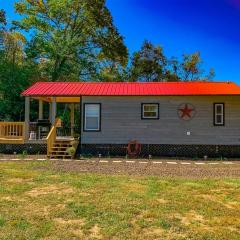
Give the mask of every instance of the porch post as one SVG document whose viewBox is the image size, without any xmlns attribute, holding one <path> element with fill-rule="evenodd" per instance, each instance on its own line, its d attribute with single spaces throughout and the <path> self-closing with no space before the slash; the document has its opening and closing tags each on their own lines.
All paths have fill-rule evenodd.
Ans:
<svg viewBox="0 0 240 240">
<path fill-rule="evenodd" d="M 43 119 L 43 101 L 41 100 L 39 100 L 39 114 L 38 118 L 41 119 Z"/>
<path fill-rule="evenodd" d="M 56 97 L 53 97 L 52 100 L 51 115 L 51 123 L 54 124 L 56 120 L 56 106 L 57 108 L 56 103 Z"/>
<path fill-rule="evenodd" d="M 25 140 L 28 140 L 29 138 L 29 132 L 30 116 L 30 97 L 25 97 Z"/>
<path fill-rule="evenodd" d="M 71 136 L 74 136 L 74 103 L 71 103 L 70 106 L 71 112 L 71 116 L 70 114 L 71 118 L 70 116 L 71 126 Z"/>
<path fill-rule="evenodd" d="M 49 120 L 52 124 L 52 102 L 49 102 Z"/>
</svg>

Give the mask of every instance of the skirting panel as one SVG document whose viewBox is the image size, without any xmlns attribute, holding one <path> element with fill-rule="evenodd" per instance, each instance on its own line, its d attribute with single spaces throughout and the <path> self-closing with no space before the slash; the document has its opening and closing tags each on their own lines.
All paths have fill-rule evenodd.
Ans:
<svg viewBox="0 0 240 240">
<path fill-rule="evenodd" d="M 15 151 L 18 154 L 20 154 L 24 152 L 25 150 L 27 153 L 28 154 L 46 154 L 47 152 L 47 144 L 0 144 L 0 153 L 7 154 L 14 154 Z"/>
<path fill-rule="evenodd" d="M 240 145 L 170 145 L 144 144 L 141 148 L 141 152 L 140 157 L 146 157 L 150 155 L 155 156 L 181 157 L 201 158 L 205 156 L 212 157 L 230 157 L 234 158 L 236 157 L 240 157 Z M 127 145 L 121 144 L 82 144 L 78 151 L 79 154 L 87 154 L 96 155 L 100 154 L 103 156 L 125 156 L 127 153 Z"/>
</svg>

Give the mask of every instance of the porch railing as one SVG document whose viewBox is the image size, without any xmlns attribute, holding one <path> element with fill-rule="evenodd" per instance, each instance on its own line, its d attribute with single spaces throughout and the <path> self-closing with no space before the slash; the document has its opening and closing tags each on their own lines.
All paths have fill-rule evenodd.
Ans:
<svg viewBox="0 0 240 240">
<path fill-rule="evenodd" d="M 0 141 L 3 143 L 10 143 L 8 142 L 15 143 L 24 143 L 25 131 L 25 123 L 23 122 L 0 122 Z"/>
<path fill-rule="evenodd" d="M 52 126 L 50 131 L 46 139 L 47 141 L 47 156 L 50 156 L 50 152 L 56 140 L 57 134 L 57 127 L 59 124 L 60 119 L 57 118 L 55 122 Z"/>
</svg>

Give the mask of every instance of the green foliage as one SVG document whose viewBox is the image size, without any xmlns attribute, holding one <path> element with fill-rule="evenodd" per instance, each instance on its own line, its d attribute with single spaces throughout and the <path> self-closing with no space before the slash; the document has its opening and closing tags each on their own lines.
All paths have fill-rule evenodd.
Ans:
<svg viewBox="0 0 240 240">
<path fill-rule="evenodd" d="M 158 81 L 162 81 L 165 79 L 166 71 L 167 60 L 163 53 L 163 49 L 159 46 L 154 46 L 150 42 L 146 41 L 144 41 L 144 42 L 140 50 L 140 51 L 134 53 L 131 62 L 130 77 L 131 81 L 141 81 L 145 82 Z"/>
<path fill-rule="evenodd" d="M 36 72 L 36 66 L 33 64 L 27 62 L 20 65 L 12 63 L 6 59 L 0 60 L 0 94 L 1 92 L 0 101 L 1 101 L 0 108 L 0 120 L 6 120 L 19 121 L 24 119 L 24 99 L 21 95 L 21 92 L 29 86 L 33 81 L 33 80 L 37 80 Z"/>
<path fill-rule="evenodd" d="M 5 11 L 2 9 L 0 9 L 0 24 L 2 25 L 6 25 L 6 20 Z"/>
<path fill-rule="evenodd" d="M 210 70 L 209 74 L 205 75 L 203 74 L 205 73 L 202 67 L 203 63 L 199 52 L 191 54 L 184 54 L 181 60 L 176 59 L 178 58 L 173 57 L 169 59 L 165 56 L 163 50 L 161 46 L 155 46 L 151 43 L 145 40 L 140 50 L 140 51 L 135 52 L 131 60 L 131 64 L 129 70 L 129 77 L 130 81 L 139 81 L 148 82 L 155 81 L 153 82 L 166 81 L 188 81 L 205 80 L 209 80 L 213 78 L 215 74 L 213 69 Z"/>
<path fill-rule="evenodd" d="M 25 150 L 20 154 L 19 153 L 19 157 L 22 159 L 25 159 L 28 155 L 27 151 Z"/>
<path fill-rule="evenodd" d="M 180 61 L 176 59 L 172 58 L 170 62 L 170 67 L 172 67 L 173 71 L 174 74 L 177 75 L 180 80 L 185 81 L 209 80 L 210 80 L 214 77 L 215 73 L 213 69 L 210 69 L 209 73 L 206 76 L 203 67 L 203 61 L 201 58 L 200 52 L 196 52 L 192 54 L 183 54 L 182 60 Z"/>
<path fill-rule="evenodd" d="M 5 220 L 0 214 L 0 227 L 3 227 L 4 226 L 6 221 Z"/>
<path fill-rule="evenodd" d="M 68 154 L 69 155 L 73 157 L 75 155 L 76 151 L 75 147 L 69 147 L 69 149 L 68 147 L 66 151 Z"/>
<path fill-rule="evenodd" d="M 98 80 L 102 65 L 107 63 L 110 64 L 117 63 L 123 65 L 127 64 L 127 58 L 128 54 L 122 38 L 113 24 L 113 20 L 109 11 L 105 5 L 105 0 L 90 0 L 86 1 L 78 0 L 51 0 L 33 1 L 21 0 L 15 4 L 15 10 L 23 17 L 18 21 L 14 21 L 14 25 L 19 29 L 35 32 L 29 43 L 26 51 L 29 58 L 39 62 L 43 71 L 44 76 L 54 81 L 69 79 L 78 81 L 86 79 L 91 80 Z"/>
<path fill-rule="evenodd" d="M 5 11 L 2 9 L 0 9 L 0 55 L 3 47 L 3 37 L 6 25 L 6 18 Z"/>
</svg>

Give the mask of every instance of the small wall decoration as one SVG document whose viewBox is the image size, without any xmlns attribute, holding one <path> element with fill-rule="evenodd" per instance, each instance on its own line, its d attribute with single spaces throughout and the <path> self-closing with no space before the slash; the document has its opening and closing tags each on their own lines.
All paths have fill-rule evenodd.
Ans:
<svg viewBox="0 0 240 240">
<path fill-rule="evenodd" d="M 178 108 L 178 114 L 179 118 L 183 119 L 184 120 L 190 120 L 195 116 L 196 112 L 195 108 L 192 104 L 188 103 L 185 103 L 181 104 Z"/>
</svg>

